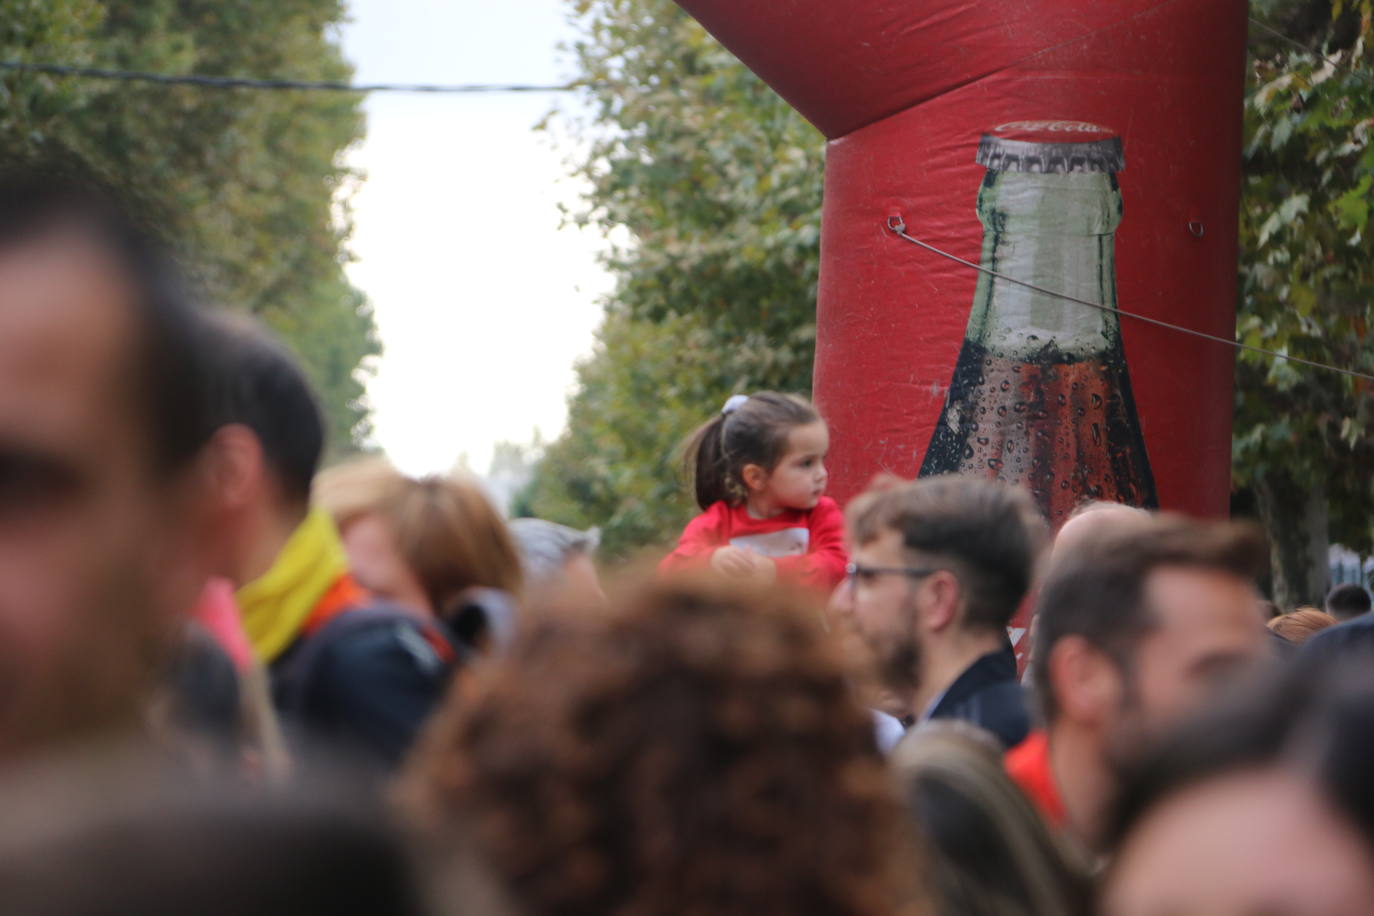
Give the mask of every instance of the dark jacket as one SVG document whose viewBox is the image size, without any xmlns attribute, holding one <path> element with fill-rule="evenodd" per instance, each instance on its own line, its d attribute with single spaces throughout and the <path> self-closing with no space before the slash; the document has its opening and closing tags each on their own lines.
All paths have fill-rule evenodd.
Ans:
<svg viewBox="0 0 1374 916">
<path fill-rule="evenodd" d="M 1003 649 L 981 656 L 956 679 L 939 699 L 927 716 L 931 719 L 957 719 L 967 721 L 992 733 L 1008 749 L 1021 743 L 1030 731 L 1030 719 L 1025 691 L 1018 682 L 1015 656 L 1012 647 L 1008 645 Z"/>
<path fill-rule="evenodd" d="M 1363 657 L 1374 653 L 1374 614 L 1365 614 L 1344 623 L 1324 629 L 1307 640 L 1299 649 L 1298 658 L 1301 663 L 1316 665 L 1343 661 L 1353 656 Z"/>
<path fill-rule="evenodd" d="M 271 665 L 273 702 L 299 748 L 303 741 L 360 767 L 389 771 L 399 764 L 444 696 L 454 668 L 455 653 L 436 627 L 403 610 L 378 601 L 337 615 L 315 633 L 301 638 Z"/>
</svg>

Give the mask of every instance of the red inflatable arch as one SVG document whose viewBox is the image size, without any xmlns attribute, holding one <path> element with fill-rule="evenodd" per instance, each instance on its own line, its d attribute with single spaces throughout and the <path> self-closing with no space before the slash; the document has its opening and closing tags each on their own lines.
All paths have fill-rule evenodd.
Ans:
<svg viewBox="0 0 1374 916">
<path fill-rule="evenodd" d="M 1208 514 L 1224 513 L 1228 501 L 1233 354 L 1230 348 L 1116 314 L 1112 307 L 1230 338 L 1234 330 L 1236 240 L 1246 4 L 1240 0 L 1012 0 L 996 3 L 961 0 L 680 0 L 680 4 L 828 137 L 814 396 L 833 427 L 832 491 L 845 500 L 881 470 L 906 476 L 951 471 L 985 474 L 1027 483 L 1055 522 L 1080 501 L 1096 497 Z"/>
</svg>

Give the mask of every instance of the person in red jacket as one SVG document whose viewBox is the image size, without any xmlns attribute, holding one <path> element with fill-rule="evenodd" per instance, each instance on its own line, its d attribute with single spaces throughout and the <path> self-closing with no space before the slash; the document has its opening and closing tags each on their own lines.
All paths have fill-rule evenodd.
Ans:
<svg viewBox="0 0 1374 916">
<path fill-rule="evenodd" d="M 699 428 L 687 445 L 687 460 L 697 503 L 703 511 L 687 525 L 675 550 L 659 564 L 662 572 L 707 568 L 728 576 L 771 580 L 779 577 L 829 592 L 844 578 L 847 557 L 843 514 L 833 499 L 823 496 L 828 477 L 824 462 L 829 448 L 829 429 L 809 401 L 794 395 L 763 392 L 730 397 L 720 414 Z"/>
</svg>

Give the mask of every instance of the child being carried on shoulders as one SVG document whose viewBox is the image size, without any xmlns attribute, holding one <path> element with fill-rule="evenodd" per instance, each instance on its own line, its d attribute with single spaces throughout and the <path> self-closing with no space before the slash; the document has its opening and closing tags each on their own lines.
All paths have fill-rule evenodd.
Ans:
<svg viewBox="0 0 1374 916">
<path fill-rule="evenodd" d="M 697 430 L 688 443 L 686 461 L 701 513 L 686 526 L 676 549 L 659 564 L 664 572 L 706 567 L 728 576 L 769 580 L 780 577 L 829 592 L 844 578 L 846 563 L 844 517 L 834 500 L 823 495 L 828 477 L 824 462 L 829 448 L 828 428 L 811 403 L 795 395 L 763 392 L 748 396 L 737 395 L 729 399 L 720 413 Z"/>
</svg>

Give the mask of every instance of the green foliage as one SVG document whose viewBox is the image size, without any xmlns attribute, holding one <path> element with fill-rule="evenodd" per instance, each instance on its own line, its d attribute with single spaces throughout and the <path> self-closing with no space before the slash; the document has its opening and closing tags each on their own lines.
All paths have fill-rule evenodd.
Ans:
<svg viewBox="0 0 1374 916">
<path fill-rule="evenodd" d="M 1368 336 L 1374 313 L 1374 239 L 1369 224 L 1371 188 L 1374 184 L 1374 73 L 1367 44 L 1371 36 L 1371 0 L 1334 7 L 1324 2 L 1268 2 L 1263 13 L 1283 32 L 1321 50 L 1313 55 L 1257 30 L 1246 102 L 1245 180 L 1241 214 L 1241 301 L 1237 332 L 1243 342 L 1374 374 L 1374 356 Z M 1317 493 L 1326 492 L 1331 511 L 1331 535 L 1353 548 L 1370 548 L 1374 478 L 1366 471 L 1374 457 L 1374 413 L 1370 383 L 1243 352 L 1239 356 L 1234 448 L 1235 479 L 1243 487 L 1280 473 Z"/>
<path fill-rule="evenodd" d="M 297 350 L 321 393 L 329 416 L 334 451 L 349 450 L 369 433 L 358 370 L 365 357 L 379 350 L 368 305 L 343 274 L 350 224 L 346 190 L 353 176 L 341 161 L 341 153 L 362 135 L 363 124 L 357 96 L 316 93 L 229 91 L 7 73 L 0 78 L 0 146 L 10 158 L 76 157 L 145 202 L 166 236 L 196 268 L 214 301 L 258 314 Z M 344 81 L 352 74 L 328 32 L 344 15 L 339 0 L 0 0 L 0 58 L 215 75 L 274 75 Z"/>
<path fill-rule="evenodd" d="M 572 10 L 583 36 L 572 48 L 592 111 L 589 122 L 566 118 L 584 150 L 574 172 L 588 184 L 585 207 L 567 216 L 578 225 L 595 227 L 615 241 L 603 259 L 617 279 L 595 354 L 581 367 L 566 434 L 549 446 L 522 505 L 545 517 L 582 527 L 601 525 L 607 554 L 622 555 L 634 547 L 671 541 L 694 509 L 677 468 L 679 442 L 735 392 L 772 388 L 806 393 L 810 390 L 824 145 L 818 133 L 669 0 L 574 0 Z"/>
</svg>

